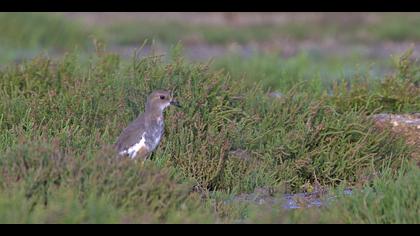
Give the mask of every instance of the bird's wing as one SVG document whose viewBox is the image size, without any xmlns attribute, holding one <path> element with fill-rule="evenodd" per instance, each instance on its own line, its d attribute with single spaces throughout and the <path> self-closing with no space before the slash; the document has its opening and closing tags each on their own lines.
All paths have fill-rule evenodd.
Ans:
<svg viewBox="0 0 420 236">
<path fill-rule="evenodd" d="M 144 119 L 140 115 L 136 120 L 129 124 L 123 131 L 119 137 L 115 145 L 118 151 L 120 152 L 125 150 L 134 145 L 141 140 L 143 134 L 145 130 L 145 128 Z"/>
</svg>

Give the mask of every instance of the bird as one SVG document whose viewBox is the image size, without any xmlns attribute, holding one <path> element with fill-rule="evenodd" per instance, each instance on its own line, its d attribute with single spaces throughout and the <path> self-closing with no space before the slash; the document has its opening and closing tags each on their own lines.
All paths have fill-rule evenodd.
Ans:
<svg viewBox="0 0 420 236">
<path fill-rule="evenodd" d="M 132 159 L 136 159 L 140 158 L 146 160 L 149 156 L 157 147 L 164 133 L 164 118 L 163 113 L 166 108 L 172 105 L 178 107 L 182 107 L 173 96 L 171 92 L 167 90 L 155 90 L 147 98 L 145 106 L 145 111 L 142 113 L 123 130 L 114 145 L 120 157 L 123 156 L 128 157 Z"/>
</svg>

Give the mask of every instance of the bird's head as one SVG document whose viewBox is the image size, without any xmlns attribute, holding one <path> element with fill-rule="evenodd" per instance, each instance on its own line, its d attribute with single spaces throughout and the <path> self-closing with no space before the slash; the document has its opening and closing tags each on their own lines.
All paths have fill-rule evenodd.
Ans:
<svg viewBox="0 0 420 236">
<path fill-rule="evenodd" d="M 167 107 L 171 105 L 178 106 L 176 107 L 181 107 L 178 101 L 174 98 L 172 93 L 170 91 L 166 90 L 157 90 L 150 94 L 147 100 L 146 110 L 147 109 L 151 110 L 155 110 L 157 109 L 161 111 L 162 111 Z"/>
</svg>

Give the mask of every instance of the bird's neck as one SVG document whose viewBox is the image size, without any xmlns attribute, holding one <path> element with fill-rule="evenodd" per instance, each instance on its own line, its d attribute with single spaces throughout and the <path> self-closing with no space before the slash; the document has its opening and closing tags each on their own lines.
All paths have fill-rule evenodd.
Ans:
<svg viewBox="0 0 420 236">
<path fill-rule="evenodd" d="M 155 107 L 147 106 L 145 111 L 148 115 L 147 119 L 151 121 L 150 119 L 162 119 L 163 117 L 163 109 L 158 108 L 160 107 Z"/>
<path fill-rule="evenodd" d="M 163 114 L 163 110 L 165 110 L 160 108 L 161 107 L 148 105 L 145 108 L 145 112 L 157 114 L 160 113 L 158 114 Z"/>
</svg>

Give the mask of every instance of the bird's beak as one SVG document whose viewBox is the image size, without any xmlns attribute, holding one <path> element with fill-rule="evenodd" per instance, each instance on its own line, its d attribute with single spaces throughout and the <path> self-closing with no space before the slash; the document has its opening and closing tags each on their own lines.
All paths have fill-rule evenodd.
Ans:
<svg viewBox="0 0 420 236">
<path fill-rule="evenodd" d="M 172 99 L 170 103 L 170 104 L 180 108 L 182 107 L 176 99 Z"/>
</svg>

